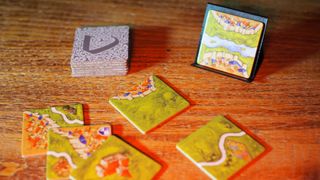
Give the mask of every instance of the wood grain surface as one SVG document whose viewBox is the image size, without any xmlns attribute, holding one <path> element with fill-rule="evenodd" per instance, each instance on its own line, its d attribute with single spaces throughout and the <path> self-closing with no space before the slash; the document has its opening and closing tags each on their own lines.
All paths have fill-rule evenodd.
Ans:
<svg viewBox="0 0 320 180">
<path fill-rule="evenodd" d="M 16 173 L 11 179 L 45 179 L 45 156 L 23 159 L 20 153 L 22 112 L 28 109 L 67 104 L 77 102 L 85 104 L 87 123 L 98 124 L 110 122 L 114 125 L 115 133 L 134 146 L 161 163 L 163 168 L 156 178 L 163 179 L 209 179 L 206 175 L 175 149 L 177 142 L 209 121 L 215 116 L 220 114 L 225 115 L 237 121 L 261 138 L 272 147 L 272 151 L 240 174 L 236 179 L 320 179 L 320 27 L 320 3 L 316 0 L 303 1 L 297 0 L 274 0 L 264 1 L 258 0 L 214 1 L 214 3 L 259 14 L 270 17 L 264 47 L 264 60 L 255 80 L 251 83 L 247 83 L 190 66 L 195 57 L 205 9 L 207 1 L 181 0 L 129 1 L 111 0 L 91 1 L 49 0 L 45 1 L 25 0 L 0 0 L 0 162 L 14 162 L 28 165 L 25 169 Z M 130 72 L 127 76 L 92 78 L 72 78 L 69 65 L 75 28 L 85 25 L 113 25 L 116 24 L 129 24 L 133 28 Z M 190 108 L 147 135 L 142 135 L 106 101 L 109 97 L 127 89 L 132 85 L 139 82 L 152 73 L 158 75 L 168 82 L 193 104 Z"/>
</svg>

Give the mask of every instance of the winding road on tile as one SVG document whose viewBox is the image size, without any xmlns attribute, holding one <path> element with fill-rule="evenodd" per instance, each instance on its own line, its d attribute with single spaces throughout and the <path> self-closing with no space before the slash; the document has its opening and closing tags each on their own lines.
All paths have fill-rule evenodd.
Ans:
<svg viewBox="0 0 320 180">
<path fill-rule="evenodd" d="M 73 120 L 69 120 L 64 113 L 63 113 L 59 111 L 54 107 L 51 107 L 51 111 L 54 113 L 60 114 L 66 123 L 71 124 L 77 124 L 75 123 L 80 124 L 82 125 L 83 123 L 84 122 L 77 119 Z"/>
<path fill-rule="evenodd" d="M 53 151 L 49 151 L 48 150 L 47 155 L 50 155 L 58 158 L 63 157 L 67 160 L 71 167 L 74 169 L 77 167 L 73 162 L 71 157 L 70 156 L 70 155 L 65 152 L 59 152 L 61 153 Z"/>
<path fill-rule="evenodd" d="M 198 165 L 201 166 L 216 166 L 221 164 L 225 161 L 226 157 L 227 157 L 226 152 L 224 145 L 225 141 L 227 137 L 238 137 L 242 136 L 246 134 L 244 131 L 240 131 L 242 132 L 234 133 L 226 133 L 222 135 L 219 141 L 219 149 L 221 153 L 222 154 L 220 159 L 216 161 L 212 162 L 199 162 Z"/>
</svg>

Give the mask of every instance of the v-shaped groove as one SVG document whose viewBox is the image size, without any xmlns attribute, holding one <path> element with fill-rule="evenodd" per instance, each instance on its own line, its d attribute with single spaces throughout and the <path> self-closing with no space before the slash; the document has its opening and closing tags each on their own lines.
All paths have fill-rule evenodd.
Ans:
<svg viewBox="0 0 320 180">
<path fill-rule="evenodd" d="M 102 47 L 90 50 L 90 41 L 92 36 L 86 35 L 85 34 L 83 46 L 83 50 L 89 52 L 93 54 L 96 54 L 107 50 L 117 45 L 118 43 L 119 45 L 119 41 L 116 37 L 110 36 L 115 40 L 109 44 L 106 45 Z"/>
</svg>

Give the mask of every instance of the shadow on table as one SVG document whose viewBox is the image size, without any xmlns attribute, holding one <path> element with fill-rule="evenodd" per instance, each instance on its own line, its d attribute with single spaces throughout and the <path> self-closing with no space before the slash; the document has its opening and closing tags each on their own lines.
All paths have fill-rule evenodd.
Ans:
<svg viewBox="0 0 320 180">
<path fill-rule="evenodd" d="M 301 178 L 304 179 L 315 180 L 320 179 L 320 173 L 319 168 L 320 166 L 319 165 L 315 165 L 317 166 L 314 166 L 304 169 L 306 172 L 304 176 Z"/>
<path fill-rule="evenodd" d="M 167 79 L 162 76 L 158 76 L 159 78 L 169 86 L 181 96 L 188 101 L 190 105 L 187 107 L 178 112 L 172 116 L 168 118 L 159 124 L 155 127 L 149 130 L 147 133 L 151 133 L 157 129 L 160 128 L 168 122 L 180 115 L 184 113 L 189 111 L 190 110 L 192 106 L 196 105 L 196 102 L 191 99 L 190 97 L 185 94 L 180 90 L 172 83 L 170 83 Z"/>
<path fill-rule="evenodd" d="M 167 46 L 169 29 L 168 27 L 147 26 L 134 27 L 130 32 L 130 42 L 129 47 L 130 51 L 129 62 L 129 74 L 133 73 L 138 72 L 149 67 L 155 66 L 157 64 L 166 61 L 169 51 Z"/>
<path fill-rule="evenodd" d="M 275 8 L 274 4 L 268 3 L 261 4 L 254 1 L 245 3 L 230 1 L 223 1 L 218 3 L 223 6 L 237 9 L 259 15 L 269 17 L 264 43 L 264 57 L 262 57 L 263 62 L 260 63 L 255 81 L 260 82 L 265 82 L 267 77 L 273 74 L 302 61 L 318 52 L 319 52 L 320 42 L 319 40 L 320 24 L 316 22 L 320 22 L 320 11 L 316 6 L 309 8 L 304 7 L 303 11 L 299 5 L 291 5 L 291 0 L 286 3 L 281 3 Z M 283 13 L 292 13 L 292 16 L 291 16 Z"/>
<path fill-rule="evenodd" d="M 116 125 L 112 124 L 112 134 L 121 135 L 123 134 L 123 125 L 119 124 L 114 124 Z"/>
<path fill-rule="evenodd" d="M 139 140 L 136 139 L 138 138 L 133 137 L 133 136 L 121 138 L 122 137 L 116 136 L 122 139 L 126 142 L 134 147 L 141 152 L 149 157 L 154 160 L 161 165 L 161 168 L 159 172 L 153 178 L 154 180 L 159 179 L 168 168 L 168 164 L 164 161 L 157 155 L 153 152 L 148 149 L 145 145 L 141 144 Z"/>
<path fill-rule="evenodd" d="M 244 171 L 253 165 L 258 161 L 264 157 L 272 151 L 272 147 L 264 140 L 253 133 L 247 128 L 238 122 L 230 116 L 228 115 L 225 116 L 225 117 L 238 127 L 243 130 L 243 131 L 254 139 L 260 144 L 264 147 L 265 150 L 242 168 L 237 172 L 230 177 L 229 179 L 233 179 L 238 176 Z"/>
<path fill-rule="evenodd" d="M 83 108 L 84 122 L 85 125 L 90 125 L 91 124 L 90 121 L 91 123 L 90 114 L 90 109 L 89 104 L 83 104 Z"/>
<path fill-rule="evenodd" d="M 318 52 L 320 47 L 319 38 L 313 38 L 320 30 L 320 28 L 316 28 L 310 25 L 315 22 L 320 20 L 318 17 L 313 17 L 313 18 L 291 25 L 283 29 L 279 29 L 274 27 L 276 25 L 273 25 L 274 29 L 267 30 L 266 38 L 264 45 L 264 62 L 262 63 L 257 75 L 256 80 L 261 82 L 265 81 L 266 77 L 272 74 L 280 71 L 287 67 L 289 67 L 304 60 L 309 57 Z M 270 24 L 274 23 L 270 19 Z"/>
</svg>

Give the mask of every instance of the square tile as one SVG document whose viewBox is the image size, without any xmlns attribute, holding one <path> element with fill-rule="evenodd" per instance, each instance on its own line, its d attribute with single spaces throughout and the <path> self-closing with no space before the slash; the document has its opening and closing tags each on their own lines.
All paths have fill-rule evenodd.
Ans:
<svg viewBox="0 0 320 180">
<path fill-rule="evenodd" d="M 75 105 L 56 106 L 48 108 L 42 109 L 36 109 L 23 112 L 22 142 L 22 146 L 21 149 L 23 157 L 35 155 L 41 155 L 46 153 L 47 151 L 48 142 L 47 138 L 48 136 L 48 132 L 50 128 L 60 127 L 81 126 L 84 124 L 83 108 L 82 104 L 73 104 Z"/>
<path fill-rule="evenodd" d="M 133 87 L 126 92 L 114 97 L 110 98 L 109 103 L 114 107 L 131 123 L 142 133 L 144 134 L 157 126 L 166 120 L 173 116 L 182 111 L 189 106 L 189 102 L 186 100 L 175 91 L 158 77 L 153 75 L 154 76 L 150 76 L 137 86 Z"/>
<path fill-rule="evenodd" d="M 255 161 L 258 157 L 267 152 L 265 146 L 250 134 L 229 120 L 222 116 L 217 116 L 211 121 L 188 136 L 177 144 L 177 149 L 180 151 L 189 159 L 212 179 L 217 179 L 221 180 L 228 179 L 246 166 Z"/>
<path fill-rule="evenodd" d="M 82 68 L 86 69 L 91 72 L 93 77 L 95 74 L 95 70 L 94 66 L 106 67 L 110 67 L 112 68 L 107 70 L 104 72 L 98 74 L 101 75 L 108 75 L 113 74 L 112 67 L 122 65 L 120 66 L 127 67 L 129 54 L 129 26 L 99 26 L 95 27 L 81 27 L 76 30 L 73 48 L 73 52 L 71 58 L 72 76 L 82 75 L 74 71 L 74 68 Z M 127 69 L 122 72 L 127 74 Z"/>
</svg>

